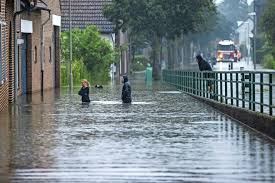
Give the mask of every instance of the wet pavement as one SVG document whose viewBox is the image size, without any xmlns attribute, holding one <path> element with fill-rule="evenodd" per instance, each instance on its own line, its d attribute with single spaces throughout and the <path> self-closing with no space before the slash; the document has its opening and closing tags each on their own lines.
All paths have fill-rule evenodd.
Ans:
<svg viewBox="0 0 275 183">
<path fill-rule="evenodd" d="M 150 182 L 232 182 L 240 183 L 245 182 L 275 182 L 275 143 L 209 107 L 179 92 L 175 92 L 173 88 L 164 87 L 157 84 L 152 87 L 143 85 L 139 82 L 133 82 L 132 86 L 134 103 L 130 105 L 123 105 L 120 101 L 120 87 L 105 86 L 103 90 L 91 90 L 92 103 L 88 105 L 81 105 L 79 96 L 75 94 L 68 94 L 66 90 L 59 92 L 46 92 L 42 102 L 39 94 L 28 97 L 22 97 L 17 105 L 11 108 L 10 113 L 0 113 L 0 182 L 36 183 L 41 182 Z"/>
</svg>

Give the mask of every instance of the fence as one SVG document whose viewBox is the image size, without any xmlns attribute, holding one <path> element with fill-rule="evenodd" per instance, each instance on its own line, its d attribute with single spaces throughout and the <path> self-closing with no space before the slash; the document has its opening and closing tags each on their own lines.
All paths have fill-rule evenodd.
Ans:
<svg viewBox="0 0 275 183">
<path fill-rule="evenodd" d="M 187 93 L 207 98 L 223 103 L 233 105 L 237 107 L 245 108 L 250 110 L 268 114 L 273 117 L 275 110 L 275 97 L 272 96 L 275 95 L 275 72 L 268 72 L 246 71 L 226 71 L 218 72 L 220 71 L 208 72 L 192 72 L 176 70 L 163 70 L 163 81 L 174 86 L 183 91 Z"/>
</svg>

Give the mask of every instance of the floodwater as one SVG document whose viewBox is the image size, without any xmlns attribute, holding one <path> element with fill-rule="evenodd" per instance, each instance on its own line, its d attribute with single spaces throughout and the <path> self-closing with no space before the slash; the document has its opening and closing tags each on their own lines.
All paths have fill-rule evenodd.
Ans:
<svg viewBox="0 0 275 183">
<path fill-rule="evenodd" d="M 232 183 L 253 182 L 275 182 L 275 143 L 209 107 L 193 99 L 186 95 L 167 87 L 161 87 L 160 84 L 152 86 L 146 86 L 139 82 L 133 82 L 132 86 L 134 103 L 130 105 L 123 105 L 120 101 L 120 94 L 121 86 L 105 86 L 103 90 L 91 90 L 92 103 L 88 105 L 82 105 L 78 94 L 68 94 L 66 90 L 51 92 L 46 92 L 42 99 L 39 94 L 21 98 L 16 105 L 6 112 L 0 114 L 0 182 L 36 183 L 61 182 L 145 182 L 228 182 Z"/>
</svg>

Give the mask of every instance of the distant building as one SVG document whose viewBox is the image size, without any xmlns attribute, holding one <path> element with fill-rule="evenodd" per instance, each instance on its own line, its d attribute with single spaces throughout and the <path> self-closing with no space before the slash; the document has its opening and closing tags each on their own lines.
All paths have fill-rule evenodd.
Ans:
<svg viewBox="0 0 275 183">
<path fill-rule="evenodd" d="M 128 38 L 127 33 L 122 33 L 121 31 L 117 32 L 114 31 L 115 25 L 110 22 L 104 17 L 103 13 L 103 9 L 105 5 L 112 3 L 112 0 L 71 0 L 71 12 L 72 28 L 78 28 L 83 29 L 90 25 L 96 25 L 102 37 L 107 38 L 113 46 L 117 45 L 118 46 L 128 45 Z M 69 28 L 69 4 L 70 0 L 61 0 L 62 22 L 62 31 L 67 31 Z M 123 74 L 128 73 L 129 67 L 129 60 L 130 58 L 128 49 L 121 51 L 121 56 L 119 64 L 117 68 L 119 71 L 119 75 Z"/>
<path fill-rule="evenodd" d="M 29 93 L 37 92 L 53 88 L 59 87 L 60 83 L 60 38 L 61 14 L 59 0 L 0 0 L 0 27 L 1 25 L 0 34 L 1 43 L 0 50 L 0 111 L 6 109 L 9 103 L 13 103 L 17 96 Z M 16 17 L 15 21 L 12 17 Z"/>
<path fill-rule="evenodd" d="M 234 41 L 238 44 L 238 46 L 242 45 L 246 46 L 246 48 L 248 52 L 247 54 L 250 55 L 251 45 L 251 39 L 253 36 L 254 23 L 252 18 L 250 17 L 243 21 L 238 22 L 238 29 L 237 27 L 236 32 L 237 40 Z"/>
</svg>

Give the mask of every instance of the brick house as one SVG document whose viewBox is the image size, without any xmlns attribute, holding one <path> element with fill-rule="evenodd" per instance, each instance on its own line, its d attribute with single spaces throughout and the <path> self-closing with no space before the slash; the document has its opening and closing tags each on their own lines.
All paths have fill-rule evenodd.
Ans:
<svg viewBox="0 0 275 183">
<path fill-rule="evenodd" d="M 10 38 L 11 26 L 8 22 L 12 21 L 13 7 L 13 3 L 9 2 L 6 3 L 6 0 L 0 0 L 0 39 L 1 43 L 0 48 L 0 111 L 4 109 L 8 106 L 9 92 L 9 73 L 8 71 L 10 66 L 9 62 L 12 56 L 11 48 L 9 48 L 10 42 L 12 42 L 12 38 Z"/>
<path fill-rule="evenodd" d="M 105 5 L 110 4 L 113 0 L 76 0 L 78 1 L 71 0 L 71 12 L 72 28 L 78 28 L 82 29 L 90 25 L 95 25 L 100 30 L 101 36 L 109 40 L 114 47 L 115 45 L 126 48 L 128 47 L 128 38 L 127 33 L 123 33 L 120 31 L 116 33 L 114 29 L 115 25 L 110 22 L 104 17 L 103 13 L 103 9 Z M 118 73 L 118 77 L 123 74 L 128 73 L 129 67 L 129 48 L 127 49 L 121 49 L 121 56 L 117 67 Z M 61 0 L 62 24 L 62 31 L 68 31 L 70 23 L 69 20 L 69 4 L 70 0 Z"/>
<path fill-rule="evenodd" d="M 4 110 L 8 106 L 8 102 L 13 103 L 17 96 L 24 94 L 37 92 L 53 88 L 59 87 L 60 73 L 60 35 L 61 17 L 60 4 L 58 0 L 1 0 L 0 14 L 1 32 L 1 46 L 0 53 L 1 57 L 0 66 L 0 111 Z M 14 30 L 14 25 L 16 25 L 16 34 Z"/>
</svg>

